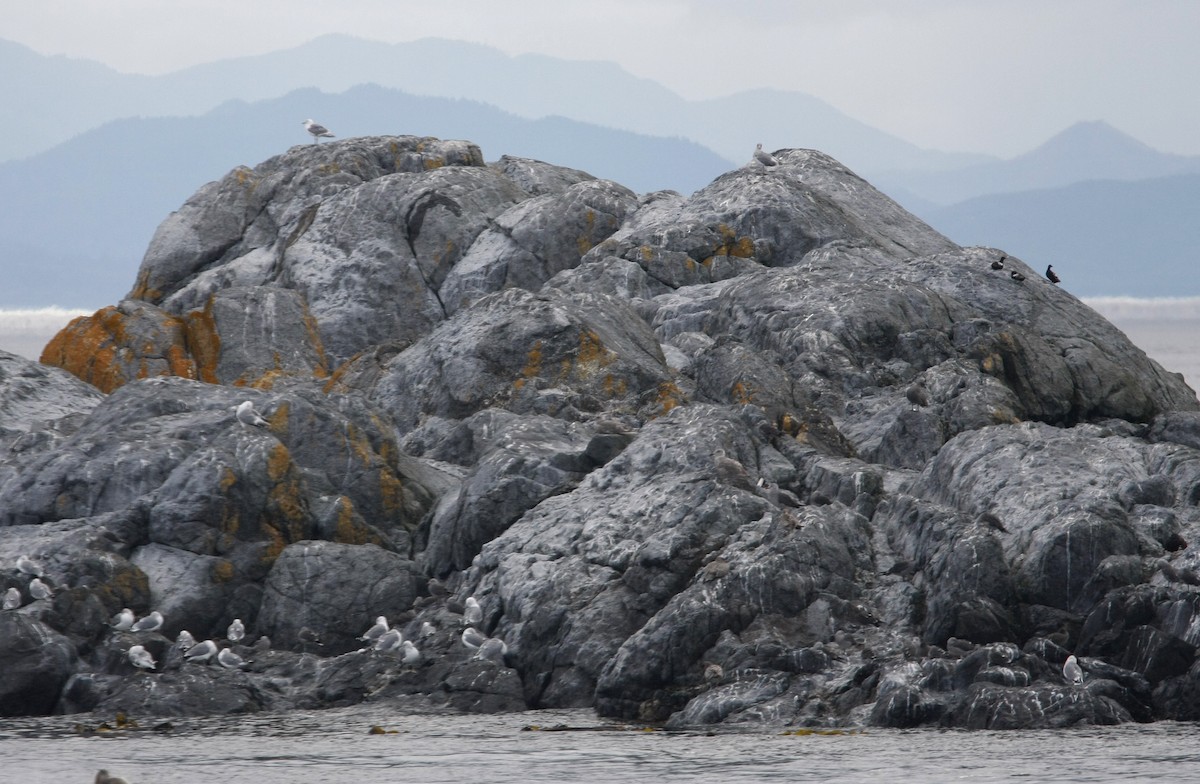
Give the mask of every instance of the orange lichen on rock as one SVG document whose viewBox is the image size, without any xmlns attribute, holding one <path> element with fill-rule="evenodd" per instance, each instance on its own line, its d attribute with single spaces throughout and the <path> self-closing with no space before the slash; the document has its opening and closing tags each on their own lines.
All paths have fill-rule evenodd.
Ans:
<svg viewBox="0 0 1200 784">
<path fill-rule="evenodd" d="M 661 407 L 661 414 L 669 413 L 673 408 L 683 403 L 686 399 L 684 394 L 674 382 L 662 382 L 658 388 L 658 402 Z"/>
<path fill-rule="evenodd" d="M 521 371 L 521 377 L 514 382 L 514 386 L 518 389 L 522 388 L 527 380 L 538 376 L 541 372 L 543 355 L 542 353 L 543 343 L 539 340 L 529 352 L 526 364 Z"/>
<path fill-rule="evenodd" d="M 217 371 L 221 342 L 212 313 L 213 299 L 211 295 L 203 309 L 189 312 L 185 318 L 185 326 L 186 346 L 196 365 L 196 378 L 207 383 L 219 383 Z"/>
<path fill-rule="evenodd" d="M 717 228 L 723 240 L 722 244 L 716 248 L 713 255 L 723 255 L 744 258 L 748 258 L 754 255 L 755 248 L 753 240 L 749 237 L 738 237 L 733 229 L 725 224 L 720 224 Z"/>
<path fill-rule="evenodd" d="M 106 393 L 110 393 L 131 380 L 162 375 L 177 375 L 187 378 L 195 378 L 195 368 L 182 344 L 185 331 L 183 321 L 150 307 L 150 314 L 137 312 L 131 316 L 118 307 L 108 306 L 91 315 L 76 318 L 51 339 L 42 353 L 41 360 L 44 364 L 62 368 Z M 136 321 L 137 329 L 131 328 L 131 322 Z"/>
</svg>

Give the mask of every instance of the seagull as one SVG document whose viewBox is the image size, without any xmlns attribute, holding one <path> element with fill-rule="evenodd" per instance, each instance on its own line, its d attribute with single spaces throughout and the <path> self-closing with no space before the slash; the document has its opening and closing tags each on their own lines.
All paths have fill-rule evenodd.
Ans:
<svg viewBox="0 0 1200 784">
<path fill-rule="evenodd" d="M 44 573 L 42 565 L 25 554 L 17 557 L 16 568 L 20 573 L 32 575 L 36 577 L 41 577 Z"/>
<path fill-rule="evenodd" d="M 328 129 L 311 119 L 306 119 L 303 123 L 307 131 L 313 135 L 313 144 L 317 143 L 320 137 L 336 138 Z"/>
<path fill-rule="evenodd" d="M 1066 679 L 1072 683 L 1077 685 L 1083 683 L 1084 677 L 1083 671 L 1077 660 L 1076 656 L 1072 654 L 1068 656 L 1063 667 L 1063 674 Z"/>
<path fill-rule="evenodd" d="M 469 626 L 462 632 L 461 639 L 466 647 L 472 650 L 477 650 L 488 638 L 480 632 Z"/>
<path fill-rule="evenodd" d="M 16 609 L 20 607 L 22 600 L 22 596 L 20 590 L 15 586 L 9 588 L 4 595 L 2 607 L 6 610 Z"/>
<path fill-rule="evenodd" d="M 1009 273 L 1012 279 L 1017 282 L 1023 282 L 1026 278 L 1024 275 L 1016 270 L 1013 270 Z"/>
<path fill-rule="evenodd" d="M 111 619 L 112 628 L 117 631 L 129 631 L 133 625 L 135 620 L 134 614 L 130 608 L 124 608 Z"/>
<path fill-rule="evenodd" d="M 405 665 L 415 665 L 420 659 L 420 652 L 410 640 L 404 640 L 401 645 L 402 656 L 402 660 Z"/>
<path fill-rule="evenodd" d="M 991 262 L 991 268 L 994 270 L 1000 270 L 1004 268 L 1004 262 L 1007 257 L 1006 255 L 1002 255 L 1000 258 Z"/>
<path fill-rule="evenodd" d="M 423 639 L 432 636 L 436 633 L 436 627 L 428 621 L 424 621 L 421 626 L 419 633 L 419 637 Z"/>
<path fill-rule="evenodd" d="M 247 400 L 238 405 L 235 409 L 238 421 L 247 426 L 268 427 L 268 422 L 254 409 L 252 401 Z"/>
<path fill-rule="evenodd" d="M 232 623 L 228 626 L 226 636 L 229 641 L 234 642 L 240 642 L 245 636 L 245 626 L 239 618 L 235 618 Z"/>
<path fill-rule="evenodd" d="M 466 599 L 463 615 L 463 624 L 469 627 L 478 625 L 482 622 L 483 616 L 482 608 L 475 598 L 472 596 Z"/>
<path fill-rule="evenodd" d="M 762 143 L 757 143 L 753 158 L 764 167 L 770 167 L 777 166 L 778 162 L 773 156 L 762 149 Z"/>
<path fill-rule="evenodd" d="M 1046 272 L 1046 278 L 1053 284 L 1059 284 L 1061 281 L 1060 277 L 1052 270 L 1052 265 L 1048 265 Z"/>
<path fill-rule="evenodd" d="M 157 665 L 150 653 L 141 645 L 134 645 L 127 651 L 127 657 L 130 663 L 139 668 L 149 670 L 154 670 Z"/>
<path fill-rule="evenodd" d="M 507 645 L 501 640 L 497 638 L 488 638 L 482 641 L 473 658 L 490 661 L 501 666 L 505 665 L 504 657 L 507 655 L 508 649 Z"/>
<path fill-rule="evenodd" d="M 218 648 L 215 642 L 210 639 L 191 647 L 184 655 L 186 660 L 191 661 L 207 662 L 213 655 L 217 653 Z"/>
<path fill-rule="evenodd" d="M 227 669 L 240 669 L 245 663 L 244 659 L 230 649 L 226 648 L 220 650 L 217 657 L 220 665 Z"/>
<path fill-rule="evenodd" d="M 34 600 L 47 599 L 53 596 L 52 590 L 43 582 L 39 578 L 35 577 L 29 584 L 29 591 Z"/>
<path fill-rule="evenodd" d="M 374 645 L 374 649 L 383 652 L 388 652 L 396 650 L 401 647 L 403 639 L 402 634 L 399 629 L 390 629 L 378 637 Z"/>
<path fill-rule="evenodd" d="M 754 491 L 755 487 L 742 463 L 727 456 L 725 448 L 717 448 L 713 454 L 713 461 L 716 479 L 722 483 L 746 490 Z"/>
<path fill-rule="evenodd" d="M 920 408 L 928 406 L 930 402 L 927 389 L 923 381 L 919 380 L 907 388 L 905 394 L 908 401 L 912 406 L 914 411 Z"/>
<path fill-rule="evenodd" d="M 182 630 L 177 637 L 175 645 L 181 651 L 186 652 L 196 645 L 196 642 L 192 634 L 186 630 Z"/>
<path fill-rule="evenodd" d="M 134 632 L 151 632 L 160 630 L 164 624 L 164 619 L 161 613 L 156 610 L 147 615 L 133 624 L 130 630 Z"/>
<path fill-rule="evenodd" d="M 388 622 L 385 616 L 378 616 L 373 624 L 359 639 L 365 641 L 375 641 L 389 631 L 389 627 Z"/>
</svg>

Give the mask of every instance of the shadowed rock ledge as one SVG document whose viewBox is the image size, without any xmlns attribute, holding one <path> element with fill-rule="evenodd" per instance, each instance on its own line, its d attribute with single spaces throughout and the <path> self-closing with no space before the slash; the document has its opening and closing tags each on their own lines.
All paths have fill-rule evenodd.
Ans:
<svg viewBox="0 0 1200 784">
<path fill-rule="evenodd" d="M 957 247 L 826 155 L 801 149 L 775 151 L 778 167 L 731 170 L 695 194 L 639 194 L 582 172 L 510 156 L 488 164 L 475 144 L 399 135 L 302 146 L 207 185 L 164 221 L 150 244 L 128 299 L 70 324 L 46 347 L 42 366 L 0 354 L 0 594 L 14 588 L 21 606 L 0 611 L 0 716 L 91 710 L 186 716 L 389 700 L 406 709 L 488 711 L 588 705 L 604 716 L 684 727 L 714 724 L 1041 727 L 1198 717 L 1200 686 L 1200 403 L 1178 375 L 1166 372 L 1095 312 L 1012 257 L 994 271 L 1001 250 Z M 187 660 L 174 640 L 183 629 L 246 660 L 234 668 Z M 417 659 L 358 640 L 380 614 L 420 649 Z M 116 631 L 109 619 L 123 608 L 165 616 L 161 629 Z M 33 574 L 15 568 L 19 554 L 34 556 L 53 595 L 33 598 Z M 138 643 L 156 659 L 155 670 L 136 669 L 125 654 Z M 1067 682 L 1061 664 L 1074 652 L 1085 671 L 1083 684 Z M 249 400 L 265 422 L 242 423 L 233 411 Z M 469 624 L 490 641 L 473 650 L 460 639 Z M 250 633 L 225 639 L 235 617 Z"/>
</svg>

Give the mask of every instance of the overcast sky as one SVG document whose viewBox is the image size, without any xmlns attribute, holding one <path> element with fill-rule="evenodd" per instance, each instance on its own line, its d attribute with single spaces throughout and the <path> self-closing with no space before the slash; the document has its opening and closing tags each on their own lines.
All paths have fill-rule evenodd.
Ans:
<svg viewBox="0 0 1200 784">
<path fill-rule="evenodd" d="M 505 0 L 337 0 L 5 0 L 0 7 L 0 36 L 45 53 L 95 59 L 125 72 L 162 73 L 203 62 L 291 47 L 331 31 L 390 42 L 439 37 L 485 43 L 509 53 L 537 52 L 564 58 L 609 60 L 691 98 L 710 97 L 761 86 L 811 93 L 866 123 L 926 147 L 1010 156 L 1024 152 L 1078 120 L 1104 120 L 1162 151 L 1200 155 L 1200 0 Z"/>
</svg>

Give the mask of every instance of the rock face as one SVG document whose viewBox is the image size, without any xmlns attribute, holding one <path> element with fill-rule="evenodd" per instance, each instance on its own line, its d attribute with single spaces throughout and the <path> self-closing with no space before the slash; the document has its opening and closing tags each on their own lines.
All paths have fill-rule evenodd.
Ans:
<svg viewBox="0 0 1200 784">
<path fill-rule="evenodd" d="M 158 229 L 127 300 L 71 324 L 47 348 L 42 360 L 73 374 L 0 356 L 0 592 L 15 589 L 20 606 L 0 614 L 0 714 L 119 710 L 170 715 L 329 706 L 371 699 L 476 712 L 590 705 L 602 715 L 679 727 L 720 724 L 1041 727 L 1196 717 L 1200 682 L 1200 406 L 1194 393 L 1083 304 L 1012 257 L 996 272 L 997 249 L 956 247 L 829 157 L 811 150 L 777 150 L 778 167 L 732 170 L 690 197 L 668 192 L 641 195 L 581 172 L 508 156 L 488 165 L 474 144 L 413 137 L 371 137 L 300 147 L 204 187 Z M 173 640 L 183 630 L 243 657 L 240 667 L 188 661 Z M 165 615 L 159 631 L 115 631 L 108 619 L 122 608 Z M 379 614 L 418 652 L 362 638 Z M 18 554 L 35 556 L 53 595 L 33 598 L 33 575 L 15 568 Z M 155 671 L 136 670 L 125 655 L 137 643 L 157 659 Z M 1073 652 L 1086 673 L 1082 685 L 1066 681 L 1061 665 Z M 249 629 L 245 640 L 224 639 L 234 617 Z M 247 400 L 264 422 L 233 414 Z"/>
</svg>

